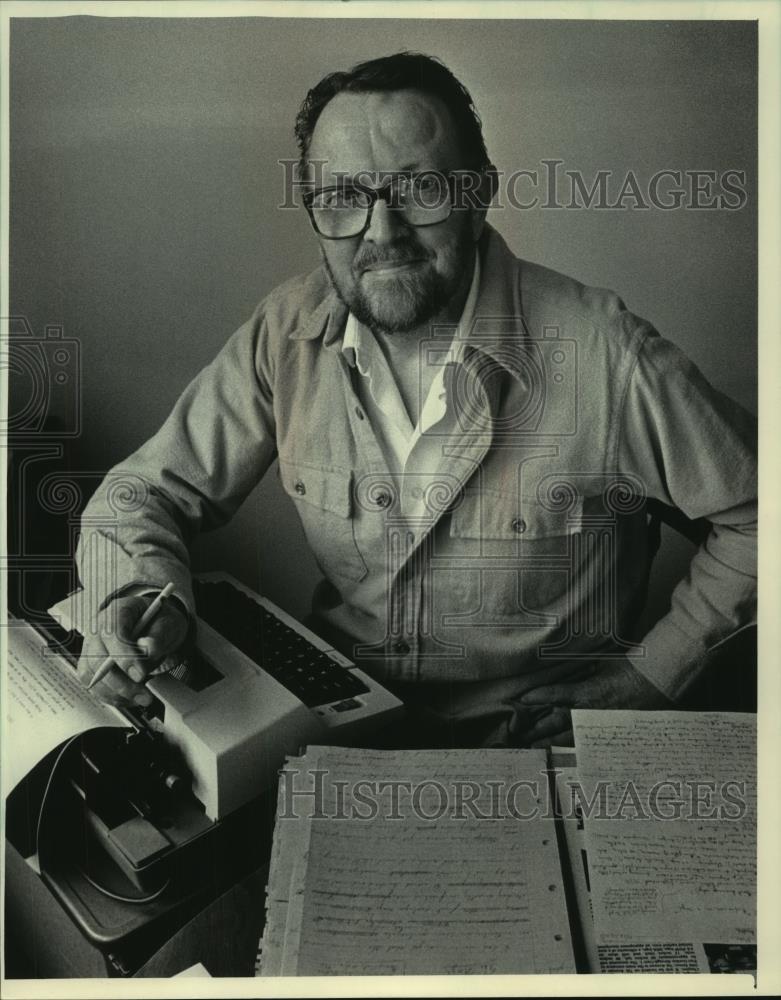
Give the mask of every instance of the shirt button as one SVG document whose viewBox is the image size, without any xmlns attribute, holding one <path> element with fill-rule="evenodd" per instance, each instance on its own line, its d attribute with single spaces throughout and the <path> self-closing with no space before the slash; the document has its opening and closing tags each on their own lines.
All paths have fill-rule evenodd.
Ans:
<svg viewBox="0 0 781 1000">
<path fill-rule="evenodd" d="M 294 484 L 294 489 L 297 494 L 303 496 L 306 492 L 306 488 L 304 483 L 300 480 L 296 480 Z"/>
<path fill-rule="evenodd" d="M 377 495 L 376 499 L 376 503 L 378 507 L 383 508 L 387 508 L 391 503 L 391 497 L 389 493 L 385 492 L 382 492 Z"/>
<path fill-rule="evenodd" d="M 355 413 L 358 418 L 358 419 L 363 420 L 364 418 L 364 414 L 361 408 L 360 407 L 356 407 L 355 409 Z"/>
<path fill-rule="evenodd" d="M 525 532 L 527 528 L 527 525 L 524 519 L 520 518 L 515 518 L 512 522 L 511 526 L 513 531 L 518 534 L 521 534 Z"/>
<path fill-rule="evenodd" d="M 392 648 L 395 653 L 402 656 L 406 656 L 410 651 L 410 647 L 408 643 L 402 640 L 400 640 L 393 644 Z"/>
</svg>

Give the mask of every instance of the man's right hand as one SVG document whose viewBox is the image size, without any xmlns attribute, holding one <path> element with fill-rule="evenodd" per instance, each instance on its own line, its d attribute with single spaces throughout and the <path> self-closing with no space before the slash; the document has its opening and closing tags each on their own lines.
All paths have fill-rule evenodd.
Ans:
<svg viewBox="0 0 781 1000">
<path fill-rule="evenodd" d="M 188 617 L 183 607 L 177 599 L 166 600 L 142 636 L 135 640 L 131 638 L 139 620 L 156 595 L 151 594 L 122 596 L 113 600 L 100 614 L 97 621 L 97 634 L 85 638 L 78 666 L 78 676 L 85 685 L 89 683 L 95 673 L 109 655 L 114 661 L 110 669 L 92 690 L 104 701 L 122 707 L 149 707 L 154 698 L 145 685 L 146 679 L 166 658 L 172 656 L 184 642 L 188 632 Z"/>
</svg>

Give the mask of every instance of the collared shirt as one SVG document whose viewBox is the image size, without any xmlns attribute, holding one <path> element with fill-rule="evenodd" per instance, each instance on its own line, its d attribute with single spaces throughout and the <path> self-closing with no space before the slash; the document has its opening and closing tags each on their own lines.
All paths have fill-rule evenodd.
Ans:
<svg viewBox="0 0 781 1000">
<path fill-rule="evenodd" d="M 419 489 L 407 465 L 401 484 L 355 389 L 355 375 L 342 350 L 347 317 L 322 268 L 273 291 L 184 392 L 160 432 L 113 471 L 85 510 L 79 554 L 80 573 L 94 607 L 126 585 L 163 586 L 169 579 L 192 610 L 186 541 L 194 532 L 227 521 L 277 456 L 282 485 L 294 503 L 324 578 L 315 595 L 315 612 L 352 639 L 352 657 L 378 678 L 418 685 L 453 718 L 497 710 L 529 688 L 580 667 L 585 659 L 627 655 L 648 678 L 673 699 L 685 689 L 706 650 L 754 617 L 756 582 L 756 484 L 754 419 L 711 387 L 691 362 L 616 296 L 516 258 L 490 227 L 480 244 L 481 281 L 474 314 L 459 361 L 442 369 L 451 421 L 440 421 L 427 431 L 438 440 L 436 477 L 426 483 L 413 531 L 405 514 L 403 491 Z M 635 631 L 650 568 L 645 498 L 653 498 L 712 524 L 712 532 L 672 595 L 671 610 L 643 636 Z M 113 504 L 110 485 L 118 479 L 137 494 L 138 503 Z M 434 333 L 426 348 L 445 357 L 451 341 Z M 102 546 L 111 549 L 110 559 L 94 558 Z"/>
<path fill-rule="evenodd" d="M 441 345 L 431 358 L 431 351 L 419 350 L 421 366 L 428 360 L 435 366 L 435 374 L 421 408 L 418 423 L 413 426 L 393 372 L 373 333 L 349 313 L 341 349 L 349 364 L 360 374 L 355 387 L 389 474 L 390 489 L 383 495 L 396 498 L 397 512 L 394 521 L 399 536 L 412 540 L 422 535 L 428 528 L 426 499 L 436 487 L 442 466 L 441 440 L 447 418 L 451 434 L 454 419 L 451 406 L 448 414 L 448 395 L 444 375 L 447 365 L 462 362 L 466 334 L 472 326 L 480 281 L 480 256 L 476 254 L 472 278 L 462 314 L 455 329 L 446 326 L 440 330 Z M 364 602 L 381 618 L 387 605 L 387 581 L 381 574 L 369 574 L 364 582 Z M 354 530 L 357 535 L 370 537 L 374 530 L 375 511 L 357 503 L 354 512 Z"/>
</svg>

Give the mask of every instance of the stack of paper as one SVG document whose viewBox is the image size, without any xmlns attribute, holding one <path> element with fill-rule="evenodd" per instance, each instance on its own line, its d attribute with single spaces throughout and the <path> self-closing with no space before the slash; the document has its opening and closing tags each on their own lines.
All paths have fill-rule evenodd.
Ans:
<svg viewBox="0 0 781 1000">
<path fill-rule="evenodd" d="M 261 975 L 327 975 L 470 974 L 574 972 L 575 968 L 553 818 L 549 816 L 545 751 L 498 750 L 377 751 L 313 747 L 302 757 L 290 760 L 281 780 L 267 900 L 267 922 L 261 945 Z"/>
</svg>

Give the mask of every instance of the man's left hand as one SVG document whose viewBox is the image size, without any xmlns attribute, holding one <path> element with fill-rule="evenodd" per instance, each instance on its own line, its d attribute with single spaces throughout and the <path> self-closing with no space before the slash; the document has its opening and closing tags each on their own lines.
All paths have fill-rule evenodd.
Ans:
<svg viewBox="0 0 781 1000">
<path fill-rule="evenodd" d="M 532 724 L 522 735 L 523 745 L 535 747 L 548 747 L 552 745 L 572 745 L 571 708 L 611 709 L 663 709 L 672 707 L 672 702 L 625 659 L 603 661 L 587 667 L 569 680 L 541 686 L 528 691 L 520 699 L 521 704 L 531 707 L 549 708 L 548 712 Z"/>
</svg>

